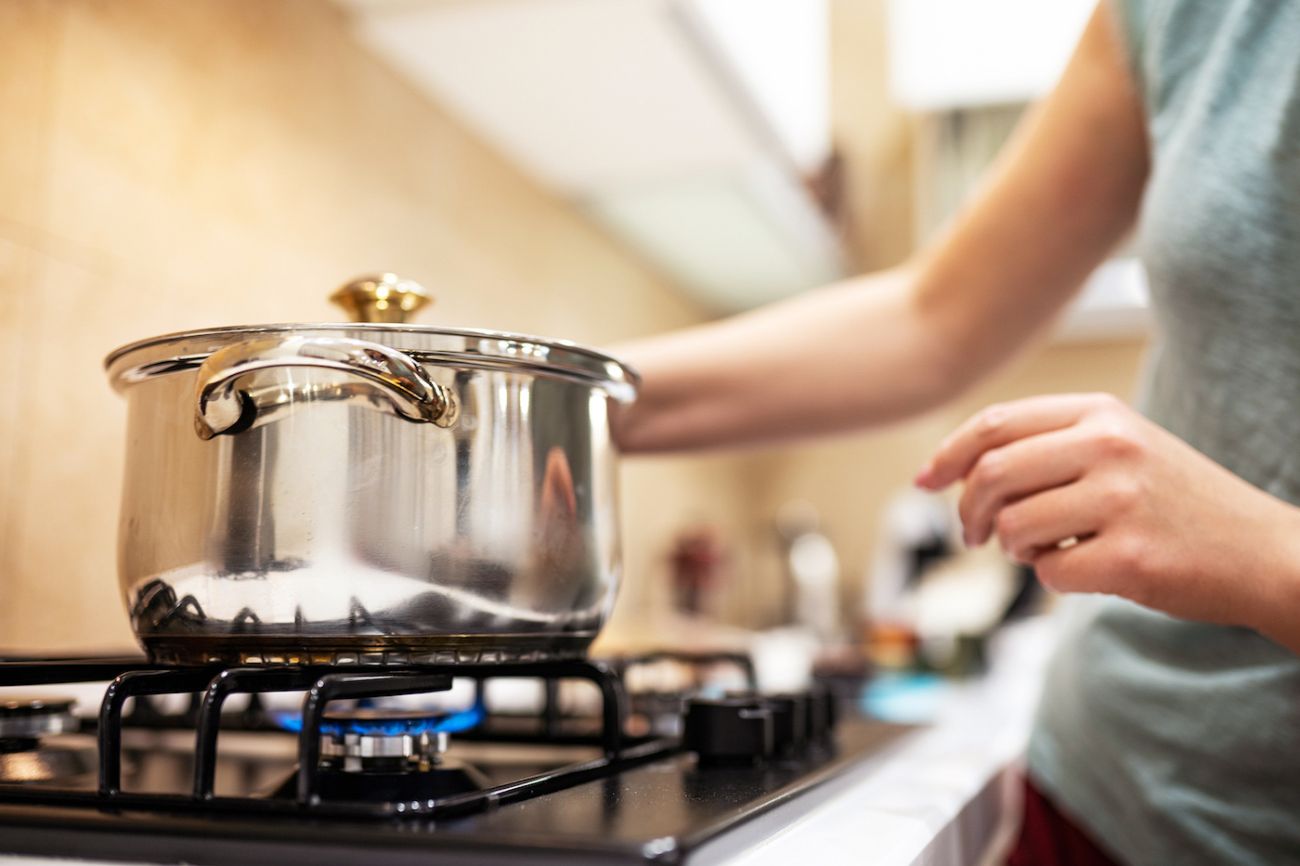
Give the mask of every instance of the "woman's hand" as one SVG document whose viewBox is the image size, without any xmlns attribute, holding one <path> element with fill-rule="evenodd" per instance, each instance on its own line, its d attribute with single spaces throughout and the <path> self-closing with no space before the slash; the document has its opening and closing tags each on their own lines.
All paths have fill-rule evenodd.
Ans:
<svg viewBox="0 0 1300 866">
<path fill-rule="evenodd" d="M 936 491 L 962 479 L 966 481 L 959 508 L 967 544 L 979 545 L 995 534 L 1010 557 L 1033 566 L 1042 582 L 1059 591 L 1112 593 L 1183 618 L 1256 627 L 1297 650 L 1300 641 L 1300 510 L 1248 484 L 1110 395 L 1049 395 L 995 405 L 977 414 L 947 438 L 916 478 L 918 486 Z"/>
</svg>

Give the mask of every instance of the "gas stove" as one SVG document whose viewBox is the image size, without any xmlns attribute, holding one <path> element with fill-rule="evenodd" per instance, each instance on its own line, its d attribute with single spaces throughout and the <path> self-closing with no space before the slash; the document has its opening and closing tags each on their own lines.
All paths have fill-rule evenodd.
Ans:
<svg viewBox="0 0 1300 866">
<path fill-rule="evenodd" d="M 0 852 L 126 861 L 226 864 L 284 863 L 310 857 L 312 863 L 703 863 L 721 860 L 789 821 L 793 804 L 815 802 L 828 781 L 873 758 L 908 731 L 860 717 L 823 684 L 801 693 L 773 695 L 756 692 L 752 667 L 745 656 L 664 652 L 623 659 L 404 667 L 173 667 L 130 659 L 0 660 Z M 693 671 L 689 684 L 628 689 L 641 671 L 667 662 Z M 97 716 L 81 719 L 57 687 L 96 682 Z M 496 707 L 493 688 L 504 682 L 536 684 L 536 705 Z"/>
</svg>

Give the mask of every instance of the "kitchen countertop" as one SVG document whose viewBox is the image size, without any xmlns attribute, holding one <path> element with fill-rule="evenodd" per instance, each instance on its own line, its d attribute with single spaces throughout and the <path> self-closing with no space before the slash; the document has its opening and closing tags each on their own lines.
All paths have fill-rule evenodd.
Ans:
<svg viewBox="0 0 1300 866">
<path fill-rule="evenodd" d="M 697 851 L 699 861 L 739 866 L 775 866 L 803 862 L 825 864 L 850 863 L 877 866 L 993 866 L 1015 828 L 1018 766 L 1026 745 L 1044 667 L 1055 633 L 1053 619 L 1039 618 L 1019 623 L 1000 632 L 990 648 L 990 670 L 984 677 L 944 689 L 931 725 L 906 737 L 898 745 L 808 795 L 785 804 L 751 826 L 746 825 Z M 2 866 L 69 864 L 93 862 L 0 855 Z M 771 834 L 773 823 L 786 824 Z"/>
</svg>

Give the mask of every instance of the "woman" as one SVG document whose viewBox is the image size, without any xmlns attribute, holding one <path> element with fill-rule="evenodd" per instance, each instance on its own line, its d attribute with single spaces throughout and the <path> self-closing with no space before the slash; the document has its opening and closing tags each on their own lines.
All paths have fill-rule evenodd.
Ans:
<svg viewBox="0 0 1300 866">
<path fill-rule="evenodd" d="M 1151 282 L 1161 339 L 1147 381 L 1144 416 L 1103 394 L 1041 396 L 988 408 L 952 433 L 916 477 L 926 490 L 964 484 L 959 510 L 970 545 L 993 538 L 1055 590 L 1088 595 L 1070 601 L 1072 621 L 1049 675 L 1030 752 L 1026 827 L 1014 863 L 1241 864 L 1300 863 L 1300 472 L 1300 2 L 1117 0 L 1097 8 L 1056 90 L 1024 123 L 980 192 L 937 241 L 899 269 L 857 279 L 731 320 L 635 344 L 623 353 L 645 373 L 642 399 L 619 420 L 619 441 L 630 452 L 654 452 L 782 438 L 882 423 L 935 407 L 979 379 L 1054 318 L 1093 267 L 1133 228 Z"/>
</svg>

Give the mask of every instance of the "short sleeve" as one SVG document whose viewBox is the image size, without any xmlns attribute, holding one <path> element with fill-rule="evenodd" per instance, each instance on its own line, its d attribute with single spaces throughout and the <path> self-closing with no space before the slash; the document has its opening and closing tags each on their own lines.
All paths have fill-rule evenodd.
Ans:
<svg viewBox="0 0 1300 866">
<path fill-rule="evenodd" d="M 1144 58 L 1151 10 L 1149 0 L 1102 0 L 1111 4 L 1115 21 L 1120 33 L 1129 67 L 1139 91 L 1145 97 L 1147 93 L 1147 79 Z"/>
</svg>

